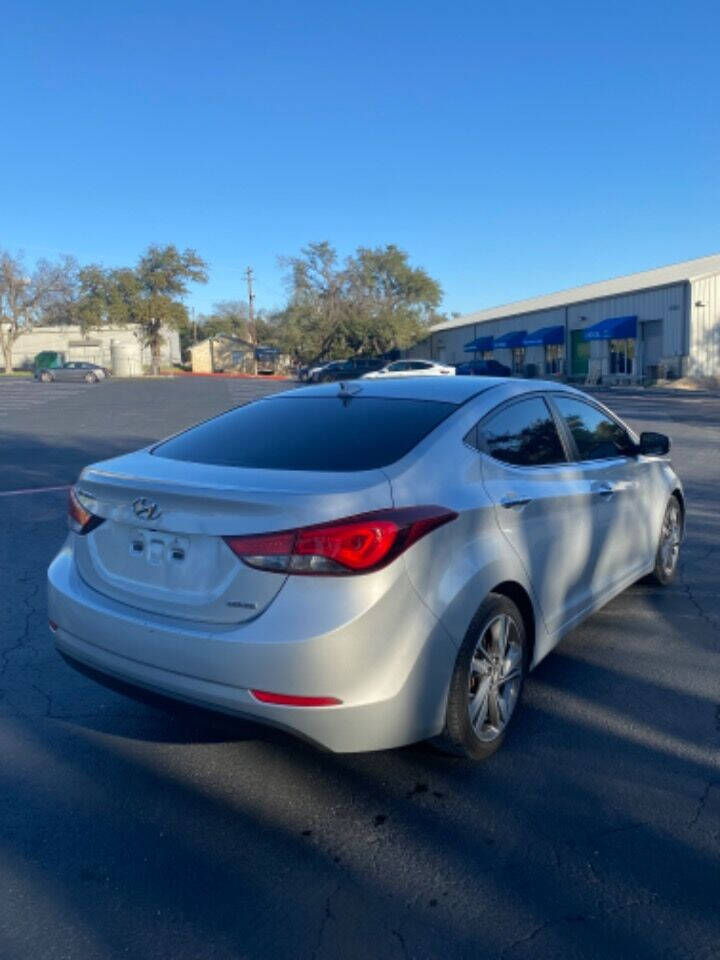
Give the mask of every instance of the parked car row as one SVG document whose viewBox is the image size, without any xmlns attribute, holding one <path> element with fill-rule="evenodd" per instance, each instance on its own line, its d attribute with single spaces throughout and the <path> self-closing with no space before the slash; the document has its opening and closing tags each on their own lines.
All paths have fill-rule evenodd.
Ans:
<svg viewBox="0 0 720 960">
<path fill-rule="evenodd" d="M 418 359 L 395 360 L 389 363 L 381 359 L 357 357 L 344 360 L 332 361 L 322 365 L 301 367 L 297 376 L 302 382 L 319 383 L 361 378 L 370 379 L 404 376 L 452 375 L 491 376 L 511 376 L 510 368 L 493 359 L 470 361 L 456 365 L 444 364 L 434 361 Z"/>
</svg>

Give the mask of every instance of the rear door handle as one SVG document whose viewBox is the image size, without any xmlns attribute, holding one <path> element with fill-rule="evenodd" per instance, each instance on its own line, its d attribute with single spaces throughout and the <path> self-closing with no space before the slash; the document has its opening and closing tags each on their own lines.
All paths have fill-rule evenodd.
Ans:
<svg viewBox="0 0 720 960">
<path fill-rule="evenodd" d="M 517 508 L 522 508 L 531 502 L 532 498 L 526 497 L 520 497 L 509 495 L 501 498 L 500 502 L 503 507 L 508 509 Z"/>
<path fill-rule="evenodd" d="M 599 483 L 593 486 L 593 493 L 605 499 L 609 498 L 614 494 L 615 490 L 614 486 L 610 483 L 605 482 Z"/>
</svg>

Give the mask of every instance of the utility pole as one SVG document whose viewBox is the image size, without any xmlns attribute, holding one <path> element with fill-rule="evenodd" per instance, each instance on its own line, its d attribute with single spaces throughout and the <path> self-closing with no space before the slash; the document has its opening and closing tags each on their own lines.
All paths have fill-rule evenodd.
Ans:
<svg viewBox="0 0 720 960">
<path fill-rule="evenodd" d="M 253 354 L 252 363 L 253 373 L 257 376 L 257 333 L 255 323 L 254 303 L 255 295 L 253 291 L 253 270 L 249 265 L 246 270 L 246 274 L 248 294 L 248 307 L 249 311 L 248 318 L 248 325 L 250 336 L 253 346 Z"/>
</svg>

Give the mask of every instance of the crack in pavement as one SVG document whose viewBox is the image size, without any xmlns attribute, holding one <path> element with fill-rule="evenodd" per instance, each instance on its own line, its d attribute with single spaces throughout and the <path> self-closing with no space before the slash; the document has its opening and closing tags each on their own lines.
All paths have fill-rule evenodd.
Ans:
<svg viewBox="0 0 720 960">
<path fill-rule="evenodd" d="M 698 821 L 703 811 L 709 797 L 711 789 L 715 786 L 719 786 L 720 782 L 711 779 L 706 785 L 698 801 L 696 809 L 692 817 L 687 824 L 688 827 L 693 827 Z"/>
<path fill-rule="evenodd" d="M 660 899 L 657 894 L 650 893 L 647 897 L 627 901 L 621 904 L 613 905 L 601 910 L 585 914 L 569 915 L 553 920 L 545 920 L 525 935 L 513 941 L 501 949 L 499 956 L 504 957 L 519 946 L 535 939 L 549 929 L 572 923 L 586 923 L 602 919 L 635 907 L 647 907 Z"/>
<path fill-rule="evenodd" d="M 10 662 L 10 658 L 13 653 L 31 644 L 30 637 L 30 620 L 38 612 L 35 605 L 31 601 L 38 595 L 40 587 L 36 585 L 33 590 L 27 597 L 23 598 L 22 603 L 27 609 L 25 616 L 25 623 L 23 631 L 18 639 L 12 646 L 0 650 L 0 657 L 2 661 L 2 667 L 0 670 L 0 677 L 3 677 L 8 669 Z"/>
<path fill-rule="evenodd" d="M 410 960 L 410 957 L 407 948 L 406 942 L 404 936 L 397 930 L 393 929 L 391 932 L 394 937 L 396 937 L 399 943 L 402 955 L 405 960 Z"/>
<path fill-rule="evenodd" d="M 686 564 L 682 563 L 679 566 L 679 575 L 680 583 L 688 600 L 696 610 L 699 616 L 715 631 L 720 632 L 720 623 L 715 620 L 713 614 L 707 613 L 694 595 L 691 586 L 687 581 L 685 577 L 685 568 Z"/>
<path fill-rule="evenodd" d="M 311 956 L 311 960 L 316 960 L 316 959 L 321 948 L 326 928 L 330 920 L 334 919 L 330 906 L 333 899 L 339 892 L 342 886 L 342 882 L 339 882 L 334 890 L 328 895 L 325 906 L 324 914 L 322 918 L 318 932 L 317 941 Z"/>
</svg>

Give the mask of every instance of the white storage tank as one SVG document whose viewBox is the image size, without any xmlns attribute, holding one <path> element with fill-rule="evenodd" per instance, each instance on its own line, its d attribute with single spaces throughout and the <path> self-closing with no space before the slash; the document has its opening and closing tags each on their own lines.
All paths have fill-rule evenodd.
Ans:
<svg viewBox="0 0 720 960">
<path fill-rule="evenodd" d="M 113 341 L 110 346 L 111 352 L 111 367 L 114 376 L 123 377 L 128 377 L 141 376 L 143 371 L 139 354 L 138 346 L 134 344 Z"/>
</svg>

